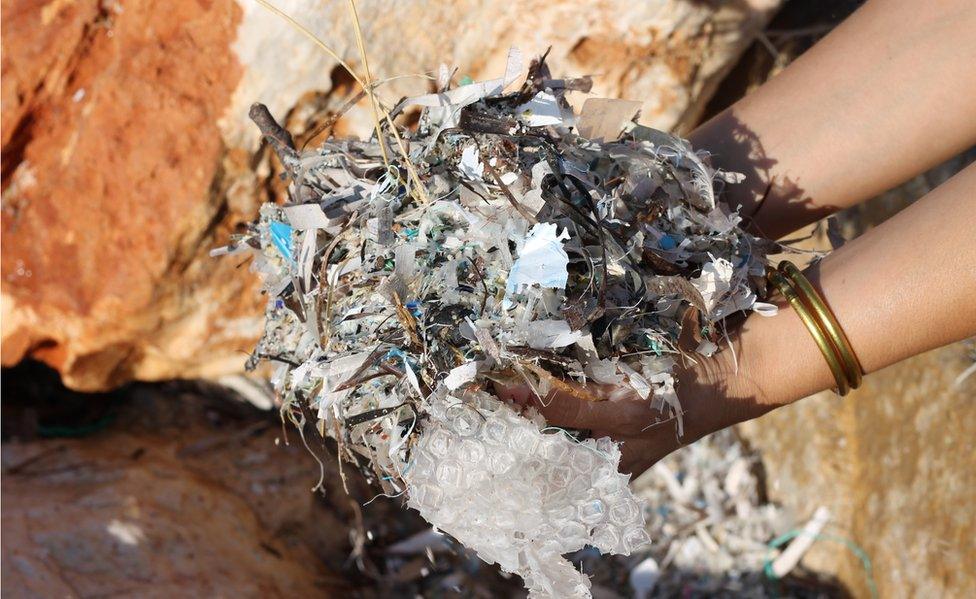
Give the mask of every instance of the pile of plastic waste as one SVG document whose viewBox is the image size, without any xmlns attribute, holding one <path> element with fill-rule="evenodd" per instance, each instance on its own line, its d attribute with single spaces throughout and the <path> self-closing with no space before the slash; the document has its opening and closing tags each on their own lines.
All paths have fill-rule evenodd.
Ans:
<svg viewBox="0 0 976 599">
<path fill-rule="evenodd" d="M 274 383 L 284 415 L 299 425 L 312 420 L 320 432 L 337 440 L 341 458 L 357 467 L 389 495 L 401 495 L 438 529 L 455 537 L 485 560 L 522 577 L 536 595 L 586 596 L 590 581 L 561 556 L 590 545 L 605 553 L 629 554 L 648 542 L 642 509 L 628 487 L 629 476 L 617 473 L 620 452 L 614 442 L 550 428 L 534 410 L 518 410 L 493 397 L 493 382 L 526 385 L 542 402 L 558 389 L 600 402 L 592 384 L 610 385 L 647 400 L 648 424 L 662 417 L 682 420 L 673 374 L 683 323 L 694 322 L 698 358 L 713 354 L 721 342 L 721 320 L 735 311 L 772 309 L 757 300 L 765 267 L 764 243 L 739 229 L 740 217 L 720 201 L 723 185 L 739 181 L 738 175 L 711 169 L 706 153 L 696 153 L 685 140 L 634 123 L 637 102 L 589 98 L 575 115 L 565 94 L 589 91 L 588 79 L 553 79 L 543 60 L 533 61 L 523 84 L 506 93 L 522 70 L 520 54 L 513 50 L 503 78 L 454 87 L 444 68 L 435 93 L 403 100 L 372 140 L 330 139 L 313 151 L 296 152 L 287 133 L 271 121 L 255 118 L 282 161 L 289 179 L 289 202 L 263 206 L 259 221 L 214 254 L 250 253 L 267 295 L 266 329 L 252 360 L 276 363 Z M 416 132 L 390 128 L 399 112 L 418 105 L 422 110 Z"/>
</svg>

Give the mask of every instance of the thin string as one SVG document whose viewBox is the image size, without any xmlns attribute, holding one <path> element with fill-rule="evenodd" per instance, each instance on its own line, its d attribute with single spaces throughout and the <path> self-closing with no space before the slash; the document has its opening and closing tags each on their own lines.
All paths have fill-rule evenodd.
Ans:
<svg viewBox="0 0 976 599">
<path fill-rule="evenodd" d="M 363 504 L 363 508 L 369 505 L 374 501 L 380 497 L 393 498 L 398 498 L 406 493 L 406 489 L 394 495 L 390 495 L 385 493 L 380 493 L 376 495 L 372 498 Z"/>
<path fill-rule="evenodd" d="M 349 0 L 350 9 L 353 17 L 357 42 L 363 63 L 365 74 L 365 89 L 369 97 L 373 114 L 377 140 L 378 140 L 384 163 L 389 169 L 390 163 L 385 141 L 384 142 L 379 114 L 379 109 L 374 91 L 371 85 L 372 79 L 357 9 L 356 10 L 355 0 Z"/>
</svg>

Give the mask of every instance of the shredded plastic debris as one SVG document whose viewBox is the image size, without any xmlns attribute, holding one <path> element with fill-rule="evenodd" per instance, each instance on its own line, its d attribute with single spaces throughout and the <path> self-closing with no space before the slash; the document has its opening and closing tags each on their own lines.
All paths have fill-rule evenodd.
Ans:
<svg viewBox="0 0 976 599">
<path fill-rule="evenodd" d="M 336 439 L 342 459 L 356 465 L 387 494 L 400 494 L 429 521 L 507 572 L 518 573 L 535 596 L 588 596 L 589 581 L 561 556 L 590 544 L 605 553 L 629 554 L 648 542 L 641 510 L 618 469 L 619 449 L 608 439 L 577 439 L 491 397 L 492 382 L 524 383 L 542 399 L 568 382 L 579 383 L 587 400 L 600 401 L 585 385 L 614 383 L 648 400 L 648 424 L 663 416 L 682 421 L 672 373 L 683 322 L 693 322 L 700 354 L 711 355 L 721 344 L 721 320 L 736 311 L 773 309 L 759 301 L 768 244 L 741 231 L 740 217 L 720 200 L 723 185 L 741 180 L 738 175 L 715 170 L 682 139 L 635 124 L 635 103 L 601 99 L 574 116 L 565 93 L 590 89 L 587 79 L 552 79 L 543 60 L 534 61 L 518 91 L 504 93 L 521 70 L 521 55 L 513 50 L 503 78 L 450 89 L 444 76 L 440 92 L 402 101 L 392 116 L 412 105 L 424 106 L 416 133 L 400 132 L 407 154 L 385 165 L 377 141 L 331 139 L 314 151 L 300 153 L 262 106 L 251 113 L 279 156 L 290 179 L 288 205 L 263 205 L 260 220 L 219 254 L 250 252 L 267 294 L 266 330 L 252 359 L 278 362 L 273 381 L 285 415 L 298 424 L 314 418 L 320 432 Z"/>
<path fill-rule="evenodd" d="M 673 596 L 685 593 L 694 596 L 732 596 L 755 597 L 778 596 L 772 589 L 764 590 L 763 563 L 770 557 L 769 540 L 791 528 L 796 522 L 785 509 L 762 499 L 757 457 L 746 450 L 733 431 L 727 430 L 712 435 L 665 458 L 632 483 L 637 496 L 648 505 L 647 530 L 654 540 L 648 551 L 661 567 L 660 577 L 655 584 L 655 596 Z"/>
</svg>

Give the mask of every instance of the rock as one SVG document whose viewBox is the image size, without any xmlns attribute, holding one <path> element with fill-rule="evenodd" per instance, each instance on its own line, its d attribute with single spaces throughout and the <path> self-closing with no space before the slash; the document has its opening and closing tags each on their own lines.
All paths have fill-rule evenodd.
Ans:
<svg viewBox="0 0 976 599">
<path fill-rule="evenodd" d="M 527 59 L 551 49 L 548 60 L 553 74 L 594 75 L 594 95 L 643 101 L 643 123 L 667 130 L 694 122 L 721 79 L 778 8 L 780 0 L 750 0 L 713 7 L 706 3 L 671 2 L 664 0 L 637 3 L 620 0 L 599 3 L 558 0 L 532 0 L 516 3 L 479 2 L 443 3 L 417 3 L 370 0 L 357 2 L 374 79 L 435 70 L 438 64 L 458 65 L 457 79 L 467 75 L 480 80 L 502 75 L 509 47 L 518 47 Z M 265 103 L 275 115 L 288 111 L 305 92 L 331 89 L 338 63 L 310 41 L 297 36 L 291 26 L 279 19 L 270 19 L 258 3 L 243 3 L 244 16 L 235 50 L 246 70 L 222 129 L 232 145 L 253 147 L 259 137 L 254 127 L 240 118 L 253 101 Z M 297 18 L 359 71 L 359 55 L 346 2 L 330 0 L 287 0 L 276 4 Z M 393 81 L 380 91 L 391 103 L 403 95 L 427 91 L 425 82 L 415 77 Z M 268 40 L 289 40 L 285 48 L 271 46 Z M 362 123 L 370 126 L 365 103 Z"/>
<path fill-rule="evenodd" d="M 108 428 L 85 438 L 5 442 L 2 449 L 3 481 L 2 593 L 8 597 L 99 596 L 239 596 L 248 597 L 343 596 L 352 586 L 330 570 L 323 556 L 340 566 L 348 555 L 347 508 L 330 510 L 309 491 L 318 476 L 318 468 L 302 446 L 276 447 L 274 440 L 282 432 L 275 417 L 193 394 L 180 396 L 143 390 L 113 402 L 119 415 Z M 86 397 L 89 406 L 99 398 Z M 5 395 L 4 403 L 17 401 Z"/>
<path fill-rule="evenodd" d="M 848 538 L 862 547 L 872 562 L 873 575 L 880 597 L 924 597 L 973 596 L 976 591 L 976 526 L 972 517 L 973 498 L 976 494 L 976 474 L 971 466 L 976 446 L 976 420 L 973 416 L 972 399 L 976 394 L 976 377 L 956 389 L 952 381 L 972 362 L 971 349 L 959 344 L 930 352 L 866 377 L 863 386 L 842 399 L 827 393 L 818 394 L 738 427 L 743 436 L 763 457 L 770 499 L 791 509 L 802 520 L 820 506 L 827 506 L 833 515 L 827 533 Z M 802 562 L 811 570 L 836 577 L 857 597 L 870 596 L 863 564 L 849 549 L 835 542 L 826 541 L 815 544 Z"/>
<path fill-rule="evenodd" d="M 231 49 L 241 10 L 230 1 L 119 5 L 94 1 L 71 3 L 12 2 L 3 21 L 3 160 L 2 271 L 3 364 L 10 364 L 29 354 L 59 368 L 70 385 L 82 389 L 102 389 L 130 379 L 217 373 L 239 366 L 247 337 L 257 333 L 259 302 L 250 280 L 229 261 L 207 260 L 206 251 L 217 233 L 232 225 L 234 216 L 220 192 L 222 143 L 216 121 L 224 113 L 243 70 Z"/>
<path fill-rule="evenodd" d="M 206 254 L 252 217 L 260 202 L 274 198 L 281 187 L 246 115 L 250 102 L 263 101 L 300 133 L 354 94 L 349 78 L 326 53 L 255 3 L 228 0 L 118 3 L 10 0 L 4 3 L 2 74 L 2 362 L 8 366 L 29 355 L 55 367 L 71 388 L 104 390 L 130 380 L 217 376 L 240 371 L 261 327 L 262 299 L 245 266 L 231 259 L 212 259 Z M 687 128 L 697 118 L 716 85 L 773 12 L 780 0 L 751 0 L 714 7 L 711 3 L 656 1 L 579 4 L 563 0 L 510 3 L 389 3 L 373 0 L 357 3 L 375 78 L 435 70 L 440 61 L 459 65 L 458 76 L 491 77 L 501 72 L 509 46 L 518 45 L 528 58 L 551 45 L 550 62 L 555 72 L 595 75 L 595 93 L 644 101 L 643 121 L 664 128 Z M 358 50 L 344 0 L 285 1 L 279 5 L 314 31 L 359 70 Z M 410 78 L 391 81 L 378 92 L 390 104 L 403 94 L 427 89 L 424 79 Z M 369 111 L 363 102 L 351 110 L 336 131 L 340 134 L 368 133 Z"/>
</svg>

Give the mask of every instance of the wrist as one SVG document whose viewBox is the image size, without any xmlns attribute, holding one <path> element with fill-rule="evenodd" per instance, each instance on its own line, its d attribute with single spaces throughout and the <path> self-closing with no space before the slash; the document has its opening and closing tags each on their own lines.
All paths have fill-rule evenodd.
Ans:
<svg viewBox="0 0 976 599">
<path fill-rule="evenodd" d="M 790 395 L 789 385 L 779 379 L 785 370 L 776 362 L 782 350 L 776 346 L 778 332 L 765 322 L 768 318 L 753 314 L 735 324 L 728 323 L 728 343 L 721 343 L 721 349 L 710 357 L 694 354 L 676 367 L 675 376 L 678 382 L 677 390 L 684 414 L 685 435 L 682 439 L 683 444 L 690 443 L 714 431 L 760 416 L 773 409 L 797 399 Z"/>
</svg>

